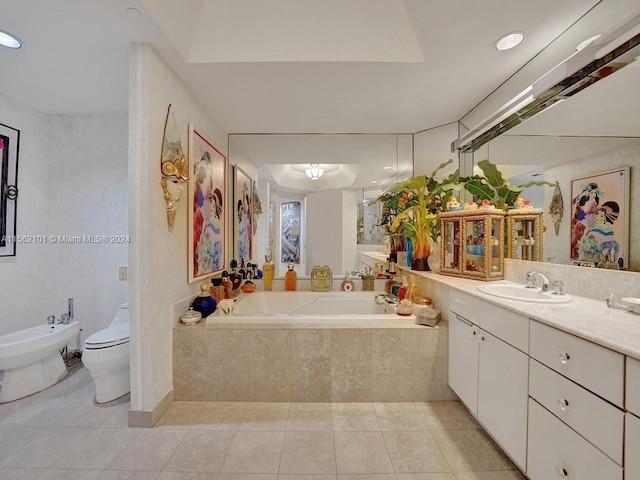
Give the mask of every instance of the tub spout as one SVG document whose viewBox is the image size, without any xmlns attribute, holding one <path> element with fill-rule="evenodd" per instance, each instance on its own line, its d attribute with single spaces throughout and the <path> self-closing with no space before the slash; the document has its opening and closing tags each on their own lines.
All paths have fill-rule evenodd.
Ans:
<svg viewBox="0 0 640 480">
<path fill-rule="evenodd" d="M 377 294 L 374 298 L 375 302 L 379 305 L 381 305 L 385 303 L 385 302 L 391 305 L 396 306 L 399 304 L 399 300 L 397 296 L 393 295 L 394 294 L 380 293 L 382 294 Z"/>
</svg>

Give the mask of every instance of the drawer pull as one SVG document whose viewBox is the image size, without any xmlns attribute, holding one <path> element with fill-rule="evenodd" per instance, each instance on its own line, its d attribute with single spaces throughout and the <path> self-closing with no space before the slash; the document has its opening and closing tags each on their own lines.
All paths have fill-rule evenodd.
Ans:
<svg viewBox="0 0 640 480">
<path fill-rule="evenodd" d="M 557 473 L 559 477 L 559 478 L 563 479 L 568 478 L 568 473 L 566 469 L 562 467 L 557 467 Z"/>
<path fill-rule="evenodd" d="M 480 335 L 478 338 L 478 342 L 481 343 L 485 341 L 485 339 L 484 335 Z"/>
<path fill-rule="evenodd" d="M 567 364 L 570 359 L 570 355 L 569 354 L 564 352 L 560 352 L 559 355 L 560 363 L 563 364 Z"/>
<path fill-rule="evenodd" d="M 470 329 L 470 338 L 472 338 L 476 336 L 477 334 L 476 330 L 474 329 Z"/>
<path fill-rule="evenodd" d="M 569 405 L 569 403 L 567 399 L 562 398 L 558 400 L 558 404 L 561 411 L 566 411 Z"/>
</svg>

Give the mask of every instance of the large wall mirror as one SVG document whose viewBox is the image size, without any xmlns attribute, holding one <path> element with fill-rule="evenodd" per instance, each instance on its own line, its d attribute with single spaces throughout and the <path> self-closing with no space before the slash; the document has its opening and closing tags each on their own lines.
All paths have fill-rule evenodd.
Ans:
<svg viewBox="0 0 640 480">
<path fill-rule="evenodd" d="M 563 197 L 564 213 L 557 235 L 548 210 L 555 190 L 549 187 L 535 187 L 524 192 L 524 196 L 531 198 L 534 204 L 545 209 L 544 257 L 547 262 L 572 263 L 572 219 L 576 198 L 583 193 L 575 186 L 584 184 L 582 188 L 592 188 L 589 181 L 572 181 L 629 166 L 630 188 L 628 198 L 628 256 L 623 267 L 631 271 L 640 271 L 640 222 L 638 202 L 640 198 L 640 96 L 637 89 L 640 84 L 640 59 L 630 64 L 574 95 L 533 117 L 484 145 L 474 152 L 474 161 L 486 158 L 498 166 L 512 184 L 524 184 L 531 180 L 545 180 L 552 183 L 558 182 Z M 598 190 L 599 199 L 592 199 L 594 210 L 597 202 L 601 208 L 608 198 L 622 198 L 622 194 L 609 187 L 609 191 Z M 615 213 L 608 218 L 614 223 L 618 220 Z"/>
<path fill-rule="evenodd" d="M 255 242 L 256 254 L 253 260 L 262 263 L 266 249 L 271 249 L 278 273 L 282 275 L 286 267 L 279 254 L 283 246 L 281 210 L 284 203 L 301 202 L 300 262 L 294 266 L 299 275 L 307 275 L 313 265 L 329 265 L 337 275 L 355 267 L 357 243 L 377 244 L 383 241 L 383 235 L 375 226 L 375 207 L 365 209 L 363 202 L 374 198 L 397 181 L 413 176 L 413 134 L 230 134 L 229 139 L 229 158 L 231 163 L 255 165 L 255 175 L 264 213 L 258 220 Z M 322 175 L 314 181 L 307 173 L 313 164 L 322 170 Z"/>
</svg>

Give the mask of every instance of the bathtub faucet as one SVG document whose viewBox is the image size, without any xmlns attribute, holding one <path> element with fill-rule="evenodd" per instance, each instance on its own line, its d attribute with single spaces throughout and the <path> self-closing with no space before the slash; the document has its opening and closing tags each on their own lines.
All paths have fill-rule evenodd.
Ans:
<svg viewBox="0 0 640 480">
<path fill-rule="evenodd" d="M 398 297 L 392 294 L 382 293 L 375 295 L 374 299 L 376 303 L 376 304 L 381 305 L 385 303 L 385 302 L 390 304 L 391 305 L 396 306 L 400 303 Z"/>
<path fill-rule="evenodd" d="M 70 319 L 70 315 L 67 313 L 63 313 L 60 318 L 58 322 L 58 324 L 68 324 Z"/>
</svg>

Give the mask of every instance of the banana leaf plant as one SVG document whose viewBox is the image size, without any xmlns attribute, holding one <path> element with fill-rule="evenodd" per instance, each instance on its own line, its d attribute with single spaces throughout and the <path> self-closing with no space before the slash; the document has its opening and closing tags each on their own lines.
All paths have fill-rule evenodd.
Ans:
<svg viewBox="0 0 640 480">
<path fill-rule="evenodd" d="M 504 210 L 512 208 L 515 202 L 525 188 L 533 186 L 541 186 L 545 185 L 552 186 L 556 185 L 545 181 L 534 181 L 519 185 L 513 185 L 507 184 L 496 165 L 485 159 L 478 162 L 478 167 L 483 171 L 483 176 L 476 175 L 462 179 L 465 189 L 472 194 L 475 200 L 488 200 L 497 208 Z"/>
<path fill-rule="evenodd" d="M 437 167 L 430 176 L 423 175 L 398 183 L 391 189 L 380 196 L 373 202 L 383 202 L 383 211 L 391 212 L 383 221 L 388 222 L 388 233 L 392 236 L 402 234 L 412 240 L 414 251 L 413 258 L 427 258 L 430 252 L 429 237 L 436 242 L 440 232 L 438 213 L 444 211 L 444 207 L 452 196 L 454 191 L 462 191 L 464 184 L 460 182 L 459 171 L 457 170 L 441 181 L 435 179 L 436 174 L 442 169 L 452 163 L 453 158 Z"/>
</svg>

